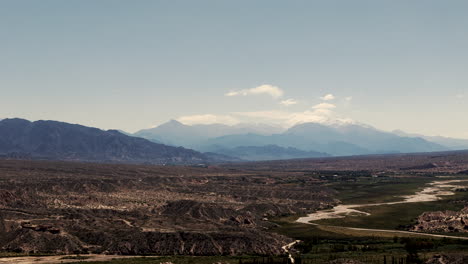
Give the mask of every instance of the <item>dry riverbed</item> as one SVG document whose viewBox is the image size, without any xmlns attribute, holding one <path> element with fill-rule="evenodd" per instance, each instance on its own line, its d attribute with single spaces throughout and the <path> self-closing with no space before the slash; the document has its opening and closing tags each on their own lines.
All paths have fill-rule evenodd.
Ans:
<svg viewBox="0 0 468 264">
<path fill-rule="evenodd" d="M 361 204 L 342 205 L 338 205 L 330 209 L 322 210 L 312 213 L 304 217 L 300 217 L 296 222 L 308 224 L 312 221 L 322 220 L 323 219 L 342 218 L 346 216 L 356 214 L 369 215 L 369 213 L 353 209 L 372 206 L 389 205 L 409 203 L 424 202 L 436 201 L 442 199 L 442 196 L 447 196 L 454 195 L 454 189 L 464 187 L 461 185 L 455 185 L 454 183 L 468 182 L 468 180 L 445 180 L 443 181 L 436 181 L 429 183 L 429 186 L 418 192 L 412 195 L 406 196 L 402 196 L 403 200 L 401 201 L 383 203 Z"/>
<path fill-rule="evenodd" d="M 412 195 L 404 196 L 400 197 L 404 200 L 394 202 L 378 203 L 362 204 L 338 205 L 330 209 L 322 210 L 312 213 L 304 217 L 300 217 L 296 222 L 307 224 L 318 225 L 311 222 L 326 219 L 343 218 L 351 215 L 370 215 L 370 213 L 358 210 L 355 208 L 360 208 L 374 206 L 389 205 L 409 203 L 426 202 L 436 201 L 441 199 L 445 196 L 455 195 L 454 189 L 465 187 L 461 183 L 468 182 L 468 180 L 438 180 L 430 183 L 422 190 Z M 374 229 L 362 228 L 342 227 L 347 229 L 367 231 L 394 232 L 409 234 L 415 232 L 401 231 L 396 230 Z M 450 238 L 451 236 L 428 234 L 425 235 L 436 237 L 446 237 Z M 451 238 L 459 238 L 454 236 Z M 468 239 L 468 238 L 461 238 L 464 239 Z"/>
</svg>

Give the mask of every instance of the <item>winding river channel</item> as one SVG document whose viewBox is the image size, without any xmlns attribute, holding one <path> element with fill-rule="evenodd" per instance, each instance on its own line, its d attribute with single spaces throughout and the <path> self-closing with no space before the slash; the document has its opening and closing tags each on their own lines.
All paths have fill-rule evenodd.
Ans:
<svg viewBox="0 0 468 264">
<path fill-rule="evenodd" d="M 358 204 L 338 205 L 330 209 L 320 210 L 303 217 L 298 218 L 295 222 L 314 225 L 318 225 L 318 224 L 310 222 L 325 219 L 343 218 L 349 215 L 370 215 L 368 212 L 360 211 L 357 208 L 386 205 L 410 203 L 436 201 L 441 199 L 445 196 L 455 195 L 454 189 L 465 187 L 460 183 L 468 182 L 468 180 L 438 180 L 430 183 L 422 190 L 412 195 L 405 196 L 401 196 L 402 200 L 400 201 L 380 203 Z M 468 239 L 468 237 L 461 237 L 440 235 L 396 230 L 374 229 L 363 228 L 339 227 L 352 230 L 387 232 L 397 233 L 414 234 L 436 237 L 444 237 L 451 238 Z"/>
</svg>

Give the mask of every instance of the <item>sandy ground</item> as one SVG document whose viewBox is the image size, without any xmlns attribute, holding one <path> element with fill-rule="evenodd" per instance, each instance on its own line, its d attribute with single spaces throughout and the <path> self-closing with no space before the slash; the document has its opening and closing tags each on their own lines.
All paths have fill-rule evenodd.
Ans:
<svg viewBox="0 0 468 264">
<path fill-rule="evenodd" d="M 133 258 L 142 256 L 132 256 L 110 255 L 106 255 L 90 254 L 88 255 L 81 255 L 90 258 L 86 259 L 63 259 L 64 257 L 69 256 L 77 256 L 75 255 L 71 255 L 49 256 L 27 257 L 14 257 L 0 258 L 0 264 L 6 263 L 11 264 L 44 264 L 67 263 L 79 262 L 100 261 L 109 261 L 114 259 Z"/>
<path fill-rule="evenodd" d="M 290 260 L 292 264 L 296 263 L 295 262 L 294 257 L 293 259 L 291 252 L 290 254 L 289 249 L 295 245 L 295 244 L 300 242 L 300 240 L 296 240 L 296 241 L 290 243 L 282 247 L 283 250 L 287 253 Z"/>
</svg>

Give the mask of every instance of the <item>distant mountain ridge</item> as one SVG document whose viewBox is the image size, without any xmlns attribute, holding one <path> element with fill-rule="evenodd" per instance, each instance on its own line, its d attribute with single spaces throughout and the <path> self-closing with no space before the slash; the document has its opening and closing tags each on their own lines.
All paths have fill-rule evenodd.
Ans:
<svg viewBox="0 0 468 264">
<path fill-rule="evenodd" d="M 407 133 L 401 130 L 394 130 L 393 133 L 401 136 L 412 137 L 419 137 L 427 140 L 447 147 L 451 149 L 452 150 L 461 150 L 468 149 L 468 139 L 461 139 L 448 137 L 438 136 L 427 136 L 419 134 L 417 134 Z"/>
<path fill-rule="evenodd" d="M 144 163 L 157 164 L 194 164 L 206 162 L 208 158 L 203 154 L 193 150 L 159 144 L 140 138 L 125 135 L 116 130 L 105 131 L 95 128 L 54 121 L 39 121 L 31 122 L 27 120 L 14 118 L 16 119 L 4 119 L 0 121 L 0 155 L 7 157 L 24 157 L 46 159 L 87 161 L 104 162 Z"/>
<path fill-rule="evenodd" d="M 251 150 L 243 157 L 254 157 L 261 146 L 265 151 L 270 146 L 274 145 L 278 147 L 276 156 L 281 157 L 284 153 L 284 149 L 291 148 L 306 152 L 320 153 L 324 156 L 339 156 L 375 154 L 423 152 L 440 151 L 449 150 L 449 147 L 429 141 L 421 137 L 411 137 L 383 131 L 362 124 L 345 124 L 327 125 L 316 123 L 305 123 L 296 125 L 284 131 L 271 129 L 270 133 L 255 133 L 253 129 L 244 129 L 236 130 L 229 126 L 218 124 L 188 126 L 176 121 L 171 121 L 152 129 L 140 131 L 134 134 L 152 140 L 158 140 L 164 143 L 184 146 L 203 152 L 217 150 L 227 155 L 228 150 L 243 148 L 243 151 Z M 242 158 L 239 153 L 232 153 L 237 157 Z M 277 158 L 272 156 L 273 160 Z"/>
<path fill-rule="evenodd" d="M 189 147 L 197 145 L 202 141 L 218 137 L 229 135 L 250 133 L 262 135 L 269 135 L 282 132 L 284 129 L 280 127 L 258 124 L 240 124 L 232 126 L 221 124 L 210 124 L 206 125 L 202 124 L 189 126 L 175 120 L 171 120 L 154 128 L 140 130 L 132 135 L 145 138 L 157 142 L 164 142 L 162 143 L 178 146 L 184 146 Z"/>
<path fill-rule="evenodd" d="M 352 124 L 342 125 L 326 125 L 314 123 L 306 123 L 294 126 L 285 131 L 277 127 L 257 124 L 251 127 L 246 124 L 231 126 L 217 124 L 189 126 L 174 120 L 152 129 L 142 130 L 134 134 L 124 134 L 116 129 L 106 131 L 95 128 L 55 121 L 30 121 L 16 118 L 0 120 L 0 157 L 65 160 L 130 163 L 167 164 L 202 164 L 251 160 L 255 161 L 356 155 L 398 153 L 445 151 L 451 148 L 427 140 L 420 137 L 402 136 L 363 125 Z"/>
<path fill-rule="evenodd" d="M 221 154 L 226 155 L 230 157 L 236 157 L 240 159 L 248 160 L 261 161 L 272 160 L 293 159 L 306 158 L 325 157 L 330 156 L 329 154 L 312 151 L 303 151 L 296 148 L 288 147 L 287 148 L 274 145 L 266 145 L 264 146 L 242 146 L 231 148 L 226 148 L 213 146 L 212 152 Z"/>
</svg>

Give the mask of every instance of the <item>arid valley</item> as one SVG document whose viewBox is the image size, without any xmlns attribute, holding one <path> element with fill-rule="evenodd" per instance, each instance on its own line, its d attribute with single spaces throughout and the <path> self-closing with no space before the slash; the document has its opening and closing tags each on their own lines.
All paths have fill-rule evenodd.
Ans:
<svg viewBox="0 0 468 264">
<path fill-rule="evenodd" d="M 0 264 L 448 264 L 468 264 L 468 0 L 404 0 L 308 0 L 304 1 L 246 0 L 74 0 L 0 0 Z"/>
<path fill-rule="evenodd" d="M 372 263 L 381 263 L 384 256 L 401 258 L 408 254 L 405 243 L 433 244 L 418 249 L 422 258 L 430 259 L 447 245 L 452 249 L 441 257 L 463 258 L 468 247 L 467 190 L 468 151 L 442 153 L 369 156 L 346 158 L 324 158 L 283 162 L 216 165 L 207 167 L 131 165 L 19 160 L 0 160 L 1 238 L 2 261 L 8 257 L 34 255 L 38 262 L 41 255 L 59 255 L 94 256 L 93 254 L 124 256 L 146 256 L 139 261 L 148 261 L 154 256 L 226 256 L 223 261 L 227 263 L 239 262 L 238 256 L 245 256 L 242 262 L 258 261 L 255 256 L 269 256 L 281 259 L 288 252 L 305 263 L 345 258 Z M 285 253 L 284 245 L 299 240 Z M 17 258 L 14 263 L 28 263 L 22 258 Z M 350 252 L 362 252 L 361 256 L 345 254 Z M 402 215 L 394 216 L 396 210 Z"/>
</svg>

